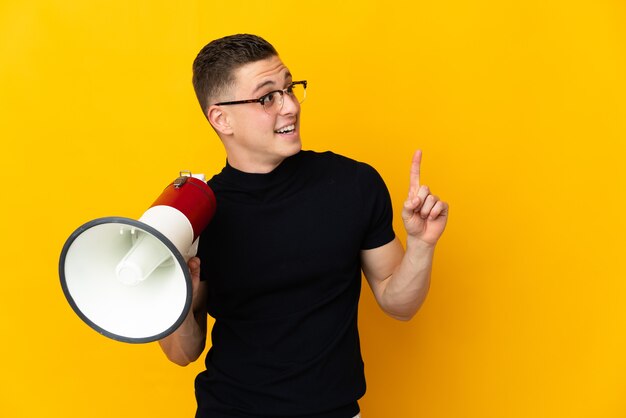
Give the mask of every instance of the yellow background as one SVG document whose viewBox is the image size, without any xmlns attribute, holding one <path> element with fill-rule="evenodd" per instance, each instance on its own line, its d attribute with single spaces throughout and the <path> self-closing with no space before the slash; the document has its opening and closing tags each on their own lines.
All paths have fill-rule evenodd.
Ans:
<svg viewBox="0 0 626 418">
<path fill-rule="evenodd" d="M 361 404 L 364 418 L 408 417 L 626 417 L 626 230 L 625 213 L 626 63 L 626 4 L 622 1 L 487 1 L 256 1 L 2 0 L 0 4 L 0 134 L 2 142 L 2 264 L 0 417 L 191 417 L 195 409 L 192 380 L 202 368 L 202 360 L 185 369 L 168 363 L 156 344 L 132 345 L 107 340 L 82 323 L 63 298 L 56 267 L 63 242 L 80 224 L 100 216 L 138 217 L 182 168 L 210 174 L 220 171 L 226 155 L 201 113 L 191 86 L 191 63 L 199 49 L 213 38 L 239 32 L 257 33 L 273 43 L 296 77 L 309 80 L 309 97 L 303 107 L 303 137 L 306 149 L 332 150 L 373 164 L 387 181 L 396 210 L 395 228 L 404 241 L 399 212 L 407 188 L 410 157 L 415 148 L 423 149 L 423 181 L 451 205 L 450 223 L 437 251 L 431 292 L 425 306 L 410 324 L 386 319 L 364 287 L 360 323 L 369 389 Z"/>
</svg>

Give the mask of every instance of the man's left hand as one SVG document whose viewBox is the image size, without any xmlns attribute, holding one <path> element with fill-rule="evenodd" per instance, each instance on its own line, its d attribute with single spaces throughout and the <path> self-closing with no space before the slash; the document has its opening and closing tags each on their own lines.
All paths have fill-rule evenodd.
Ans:
<svg viewBox="0 0 626 418">
<path fill-rule="evenodd" d="M 422 153 L 418 149 L 413 157 L 410 174 L 410 184 L 408 197 L 404 204 L 402 212 L 402 217 L 406 231 L 409 237 L 417 238 L 426 244 L 434 246 L 435 245 L 445 229 L 448 217 L 448 204 L 432 194 L 427 186 L 420 184 L 420 169 Z"/>
</svg>

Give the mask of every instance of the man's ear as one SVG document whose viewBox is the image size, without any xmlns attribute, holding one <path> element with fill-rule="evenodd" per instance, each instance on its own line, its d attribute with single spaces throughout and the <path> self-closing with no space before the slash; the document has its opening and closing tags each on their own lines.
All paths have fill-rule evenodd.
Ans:
<svg viewBox="0 0 626 418">
<path fill-rule="evenodd" d="M 207 114 L 207 118 L 210 123 L 217 132 L 226 135 L 232 134 L 232 128 L 230 124 L 230 120 L 229 115 L 224 109 L 218 106 L 213 106 L 208 107 Z"/>
</svg>

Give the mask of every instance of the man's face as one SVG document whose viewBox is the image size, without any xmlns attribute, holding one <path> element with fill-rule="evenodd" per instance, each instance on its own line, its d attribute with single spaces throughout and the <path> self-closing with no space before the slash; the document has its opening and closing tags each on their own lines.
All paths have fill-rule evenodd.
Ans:
<svg viewBox="0 0 626 418">
<path fill-rule="evenodd" d="M 282 109 L 271 114 L 267 113 L 260 103 L 251 103 L 232 106 L 222 106 L 222 111 L 227 112 L 232 134 L 224 139 L 229 162 L 232 166 L 242 171 L 262 173 L 271 171 L 286 158 L 301 151 L 300 124 L 300 105 L 294 97 L 284 93 Z M 235 71 L 235 84 L 228 100 L 242 100 L 258 98 L 274 90 L 283 90 L 293 81 L 290 72 L 277 55 L 269 58 L 244 65 Z"/>
</svg>

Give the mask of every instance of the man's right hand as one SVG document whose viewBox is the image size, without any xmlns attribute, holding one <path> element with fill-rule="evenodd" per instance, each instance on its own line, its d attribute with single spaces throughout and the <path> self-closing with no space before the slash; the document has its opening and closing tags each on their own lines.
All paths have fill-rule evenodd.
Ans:
<svg viewBox="0 0 626 418">
<path fill-rule="evenodd" d="M 201 283 L 200 278 L 200 270 L 201 260 L 197 257 L 193 257 L 188 260 L 188 265 L 191 277 L 192 287 L 192 304 L 191 309 L 194 313 L 201 307 L 200 303 L 204 303 L 206 301 L 202 301 L 199 288 Z"/>
</svg>

